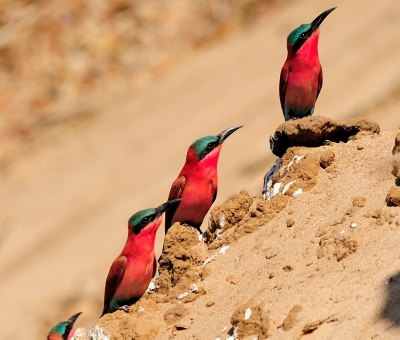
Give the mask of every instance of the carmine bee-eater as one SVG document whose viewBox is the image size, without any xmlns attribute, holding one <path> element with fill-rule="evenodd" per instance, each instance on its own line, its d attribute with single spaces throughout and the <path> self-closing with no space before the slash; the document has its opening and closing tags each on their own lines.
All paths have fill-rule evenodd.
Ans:
<svg viewBox="0 0 400 340">
<path fill-rule="evenodd" d="M 311 24 L 303 24 L 291 32 L 287 39 L 287 46 L 288 54 L 280 75 L 279 92 L 281 105 L 284 115 L 286 121 L 312 115 L 314 111 L 316 101 L 321 90 L 323 81 L 323 76 L 318 54 L 319 26 L 323 21 L 336 7 L 324 12 L 314 19 Z"/>
<path fill-rule="evenodd" d="M 79 313 L 75 314 L 68 319 L 67 321 L 59 323 L 51 329 L 47 337 L 47 340 L 67 340 L 71 339 L 75 332 L 73 328 L 74 323 L 81 313 L 80 311 Z"/>
<path fill-rule="evenodd" d="M 178 204 L 181 199 L 170 200 L 156 208 L 151 208 L 137 212 L 128 220 L 128 235 L 126 243 L 120 255 L 114 260 L 108 274 L 106 282 L 104 300 L 104 308 L 101 316 L 107 313 L 111 313 L 122 307 L 132 304 L 139 300 L 146 291 L 152 278 L 154 277 L 157 264 L 154 251 L 154 246 L 156 233 L 162 221 L 162 214 L 168 209 Z"/>
<path fill-rule="evenodd" d="M 217 195 L 218 178 L 217 169 L 217 165 L 222 145 L 225 139 L 243 125 L 238 125 L 227 129 L 216 135 L 203 137 L 197 140 L 189 147 L 186 158 L 186 161 L 177 179 L 173 182 L 168 199 L 182 198 L 181 202 L 176 206 L 166 212 L 165 223 L 165 234 L 175 222 L 189 225 L 199 230 L 204 218 L 215 199 Z"/>
</svg>

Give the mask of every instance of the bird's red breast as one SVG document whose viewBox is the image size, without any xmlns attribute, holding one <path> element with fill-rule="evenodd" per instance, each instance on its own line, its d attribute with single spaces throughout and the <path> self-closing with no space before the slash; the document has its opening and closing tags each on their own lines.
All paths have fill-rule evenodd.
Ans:
<svg viewBox="0 0 400 340">
<path fill-rule="evenodd" d="M 318 45 L 319 29 L 312 34 L 312 35 L 301 47 L 296 53 L 288 41 L 287 45 L 288 49 L 288 55 L 281 71 L 279 89 L 282 111 L 285 107 L 297 112 L 306 112 L 312 109 L 314 105 L 322 86 L 322 70 L 318 55 Z"/>
<path fill-rule="evenodd" d="M 166 230 L 176 222 L 187 223 L 191 224 L 195 226 L 202 223 L 203 220 L 215 199 L 218 183 L 217 167 L 221 146 L 218 146 L 203 159 L 199 161 L 194 150 L 189 147 L 187 158 L 185 164 L 178 177 L 172 185 L 168 199 L 183 198 L 177 207 L 166 212 Z"/>
</svg>

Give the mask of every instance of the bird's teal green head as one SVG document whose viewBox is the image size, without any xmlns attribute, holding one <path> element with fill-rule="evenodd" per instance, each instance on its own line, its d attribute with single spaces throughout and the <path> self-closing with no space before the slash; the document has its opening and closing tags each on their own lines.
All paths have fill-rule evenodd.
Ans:
<svg viewBox="0 0 400 340">
<path fill-rule="evenodd" d="M 228 137 L 234 132 L 243 126 L 239 124 L 238 126 L 234 126 L 230 128 L 223 130 L 220 134 L 203 137 L 195 141 L 191 146 L 194 150 L 199 160 L 201 160 L 217 147 L 221 145 L 227 137 Z"/>
<path fill-rule="evenodd" d="M 323 21 L 336 7 L 330 9 L 323 12 L 317 17 L 309 24 L 305 24 L 301 25 L 290 33 L 288 37 L 288 41 L 295 51 L 299 50 L 301 47 L 308 39 L 319 27 Z"/>
<path fill-rule="evenodd" d="M 71 329 L 71 325 L 67 322 L 62 322 L 58 324 L 51 329 L 48 335 L 48 340 L 59 339 L 61 339 L 66 340 Z"/>
<path fill-rule="evenodd" d="M 177 205 L 181 200 L 181 198 L 177 198 L 179 199 L 170 200 L 156 208 L 151 208 L 139 211 L 133 215 L 129 220 L 129 225 L 135 235 L 138 235 L 141 231 L 143 229 L 160 216 L 167 210 L 171 207 Z"/>
<path fill-rule="evenodd" d="M 80 313 L 75 314 L 65 322 L 62 322 L 53 327 L 50 331 L 47 338 L 49 340 L 57 340 L 61 339 L 63 340 L 67 340 L 74 324 L 76 320 L 82 312 L 78 312 Z"/>
</svg>

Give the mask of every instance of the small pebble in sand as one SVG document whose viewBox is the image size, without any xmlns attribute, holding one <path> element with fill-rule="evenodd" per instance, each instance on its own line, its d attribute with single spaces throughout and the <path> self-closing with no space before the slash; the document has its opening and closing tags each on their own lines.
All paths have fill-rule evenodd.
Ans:
<svg viewBox="0 0 400 340">
<path fill-rule="evenodd" d="M 321 167 L 325 169 L 333 163 L 335 159 L 335 153 L 331 150 L 327 150 L 323 152 L 320 157 L 320 163 Z"/>
<path fill-rule="evenodd" d="M 366 204 L 367 199 L 366 197 L 358 196 L 353 199 L 353 203 L 352 203 L 354 207 L 360 207 L 360 208 L 365 206 Z"/>
<path fill-rule="evenodd" d="M 295 220 L 291 218 L 289 218 L 286 222 L 286 224 L 288 228 L 292 227 L 295 223 Z"/>
<path fill-rule="evenodd" d="M 283 267 L 282 270 L 286 272 L 289 272 L 294 270 L 293 266 L 289 265 L 287 265 Z"/>
<path fill-rule="evenodd" d="M 400 188 L 396 186 L 393 186 L 389 191 L 387 195 L 386 200 L 387 206 L 400 206 Z"/>
</svg>

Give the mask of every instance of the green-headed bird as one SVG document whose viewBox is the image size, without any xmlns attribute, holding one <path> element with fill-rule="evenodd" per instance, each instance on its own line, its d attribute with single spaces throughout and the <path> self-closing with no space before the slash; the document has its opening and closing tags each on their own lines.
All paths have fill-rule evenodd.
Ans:
<svg viewBox="0 0 400 340">
<path fill-rule="evenodd" d="M 75 332 L 73 328 L 74 323 L 81 313 L 82 312 L 79 312 L 70 317 L 67 321 L 62 322 L 53 327 L 50 331 L 47 337 L 47 340 L 67 340 L 71 339 Z"/>
<path fill-rule="evenodd" d="M 204 218 L 217 196 L 218 180 L 217 166 L 220 153 L 223 142 L 234 132 L 243 126 L 239 125 L 227 129 L 216 135 L 203 137 L 197 140 L 189 147 L 186 158 L 186 161 L 177 179 L 173 182 L 168 199 L 182 198 L 181 202 L 176 206 L 166 212 L 165 225 L 165 233 L 176 222 L 189 225 L 199 230 Z"/>
<path fill-rule="evenodd" d="M 132 304 L 139 300 L 146 291 L 152 278 L 154 277 L 157 265 L 154 252 L 154 248 L 156 233 L 162 221 L 162 214 L 168 209 L 178 204 L 181 199 L 170 200 L 156 208 L 151 208 L 139 211 L 132 216 L 128 222 L 128 235 L 126 243 L 120 255 L 114 260 L 108 274 L 106 282 L 104 298 L 104 306 L 102 316 L 107 313 L 111 313 L 122 307 Z"/>
<path fill-rule="evenodd" d="M 323 75 L 318 53 L 319 26 L 323 21 L 336 7 L 328 10 L 322 13 L 309 24 L 303 24 L 291 32 L 287 39 L 287 48 L 288 54 L 280 75 L 279 91 L 281 106 L 286 121 L 312 115 L 314 111 L 316 101 L 321 90 L 323 81 Z"/>
</svg>

